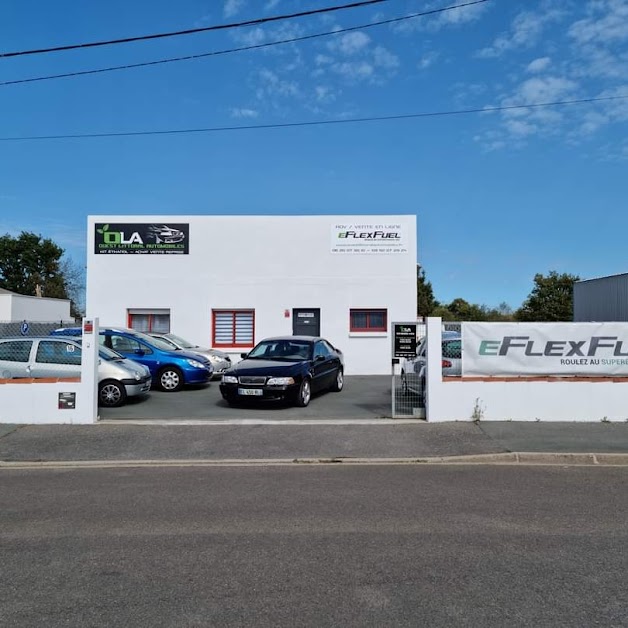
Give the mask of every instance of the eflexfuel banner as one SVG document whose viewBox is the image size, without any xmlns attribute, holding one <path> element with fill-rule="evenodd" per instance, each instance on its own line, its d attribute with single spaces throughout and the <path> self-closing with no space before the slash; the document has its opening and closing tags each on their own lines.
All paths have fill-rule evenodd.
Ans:
<svg viewBox="0 0 628 628">
<path fill-rule="evenodd" d="M 532 375 L 581 376 L 628 376 L 628 323 L 464 323 L 462 327 L 462 376 L 528 376 Z"/>
</svg>

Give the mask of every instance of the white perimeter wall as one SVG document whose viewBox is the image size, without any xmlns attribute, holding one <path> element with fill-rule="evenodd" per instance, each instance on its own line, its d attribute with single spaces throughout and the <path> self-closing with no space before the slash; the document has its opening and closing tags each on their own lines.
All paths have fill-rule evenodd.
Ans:
<svg viewBox="0 0 628 628">
<path fill-rule="evenodd" d="M 0 384 L 0 423 L 21 424 L 79 424 L 94 423 L 98 417 L 97 397 L 98 367 L 98 349 L 99 345 L 97 341 L 98 321 L 93 320 L 93 335 L 85 334 L 83 340 L 81 375 L 80 382 L 31 382 L 26 380 L 20 383 L 10 380 Z M 76 393 L 76 407 L 69 409 L 59 409 L 59 393 L 72 393 Z"/>
<path fill-rule="evenodd" d="M 598 422 L 605 418 L 610 421 L 625 421 L 628 417 L 628 382 L 611 382 L 603 379 L 583 381 L 565 379 L 565 381 L 463 381 L 443 381 L 441 366 L 442 355 L 441 346 L 441 318 L 428 318 L 428 351 L 427 404 L 426 413 L 428 421 L 470 421 L 476 419 L 502 421 L 508 420 L 521 421 L 591 421 Z"/>
<path fill-rule="evenodd" d="M 416 316 L 416 217 L 407 215 L 385 216 L 91 216 L 88 221 L 87 316 L 99 316 L 101 326 L 127 326 L 127 309 L 170 309 L 171 331 L 204 346 L 212 346 L 212 309 L 255 309 L 255 341 L 274 335 L 292 334 L 292 308 L 321 308 L 321 335 L 345 352 L 346 374 L 389 374 L 391 367 L 391 333 L 350 333 L 348 311 L 352 308 L 387 308 L 389 325 L 394 320 L 413 320 Z M 94 253 L 94 223 L 190 223 L 190 255 L 107 255 Z M 370 225 L 400 223 L 407 237 L 407 253 L 383 254 L 335 254 L 331 252 L 332 225 L 345 223 Z M 231 355 L 238 356 L 241 350 L 233 350 Z"/>
<path fill-rule="evenodd" d="M 62 299 L 41 298 L 14 294 L 2 294 L 0 297 L 0 321 L 21 321 L 25 320 L 33 322 L 37 322 L 66 321 L 71 319 L 70 312 L 70 301 Z"/>
</svg>

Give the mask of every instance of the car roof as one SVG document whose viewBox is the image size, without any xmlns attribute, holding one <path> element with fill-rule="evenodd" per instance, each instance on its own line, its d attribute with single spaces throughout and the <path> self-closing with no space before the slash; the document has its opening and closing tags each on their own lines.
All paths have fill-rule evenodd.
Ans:
<svg viewBox="0 0 628 628">
<path fill-rule="evenodd" d="M 307 342 L 311 343 L 319 340 L 323 340 L 323 338 L 317 336 L 293 335 L 288 336 L 280 336 L 265 338 L 259 342 L 274 341 L 284 341 L 288 342 L 296 340 L 302 342 Z"/>
<path fill-rule="evenodd" d="M 66 342 L 67 341 L 78 343 L 81 343 L 81 339 L 73 336 L 13 336 L 1 337 L 0 340 L 1 342 L 8 341 L 13 341 L 17 340 L 21 341 L 44 340 L 50 340 Z"/>
</svg>

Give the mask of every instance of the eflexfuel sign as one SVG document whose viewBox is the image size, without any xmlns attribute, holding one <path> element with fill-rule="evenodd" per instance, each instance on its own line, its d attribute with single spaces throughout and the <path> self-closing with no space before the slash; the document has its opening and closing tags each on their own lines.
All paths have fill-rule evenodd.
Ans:
<svg viewBox="0 0 628 628">
<path fill-rule="evenodd" d="M 403 224 L 392 223 L 343 223 L 333 224 L 331 228 L 331 252 L 335 254 L 377 254 L 408 253 L 408 241 Z"/>
<path fill-rule="evenodd" d="M 628 376 L 628 323 L 464 323 L 462 334 L 463 347 L 462 356 L 462 376 L 528 376 L 532 375 L 597 376 Z"/>
</svg>

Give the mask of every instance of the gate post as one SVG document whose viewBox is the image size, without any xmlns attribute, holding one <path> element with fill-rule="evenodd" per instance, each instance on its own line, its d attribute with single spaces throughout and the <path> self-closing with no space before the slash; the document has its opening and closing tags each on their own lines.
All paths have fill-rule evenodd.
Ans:
<svg viewBox="0 0 628 628">
<path fill-rule="evenodd" d="M 442 321 L 440 317 L 427 317 L 427 341 L 426 388 L 425 392 L 426 402 L 426 420 L 428 421 L 437 419 L 439 406 L 439 396 L 442 391 Z"/>
</svg>

